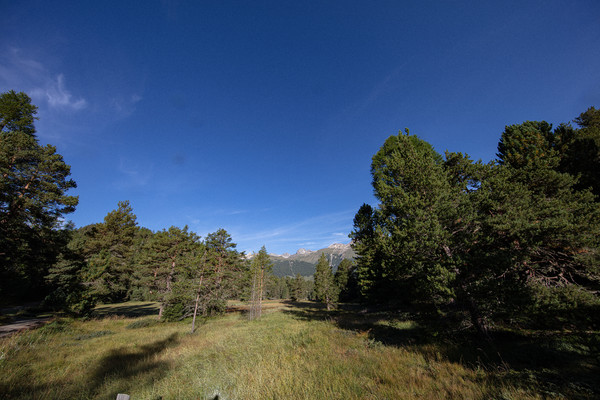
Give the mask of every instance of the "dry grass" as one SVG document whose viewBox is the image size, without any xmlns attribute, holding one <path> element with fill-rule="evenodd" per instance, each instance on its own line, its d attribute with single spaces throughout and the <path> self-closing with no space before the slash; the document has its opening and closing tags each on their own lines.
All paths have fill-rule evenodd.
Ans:
<svg viewBox="0 0 600 400">
<path fill-rule="evenodd" d="M 370 321 L 371 325 L 352 325 L 341 313 L 325 314 L 306 303 L 286 306 L 272 301 L 261 320 L 248 321 L 243 314 L 235 313 L 206 321 L 191 335 L 189 322 L 144 324 L 131 324 L 146 318 L 107 317 L 88 321 L 60 320 L 39 329 L 0 340 L 0 399 L 115 399 L 117 393 L 129 393 L 133 399 L 438 399 L 538 399 L 545 398 L 533 388 L 522 387 L 503 378 L 508 373 L 487 370 L 454 362 L 437 352 L 435 345 L 413 346 L 408 338 L 416 325 L 410 321 L 390 320 Z M 394 329 L 407 345 L 377 340 L 376 331 Z"/>
</svg>

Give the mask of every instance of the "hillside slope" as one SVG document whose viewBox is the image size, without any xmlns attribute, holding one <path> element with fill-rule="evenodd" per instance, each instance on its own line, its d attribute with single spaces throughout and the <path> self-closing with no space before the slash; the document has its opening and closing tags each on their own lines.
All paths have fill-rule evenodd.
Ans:
<svg viewBox="0 0 600 400">
<path fill-rule="evenodd" d="M 356 255 L 349 244 L 341 244 L 337 243 L 331 245 L 326 248 L 314 251 L 303 249 L 298 250 L 294 255 L 279 255 L 271 254 L 270 256 L 273 263 L 273 274 L 279 277 L 288 276 L 294 276 L 297 274 L 304 276 L 309 276 L 314 275 L 315 267 L 321 254 L 325 254 L 334 271 L 343 259 L 353 259 Z"/>
</svg>

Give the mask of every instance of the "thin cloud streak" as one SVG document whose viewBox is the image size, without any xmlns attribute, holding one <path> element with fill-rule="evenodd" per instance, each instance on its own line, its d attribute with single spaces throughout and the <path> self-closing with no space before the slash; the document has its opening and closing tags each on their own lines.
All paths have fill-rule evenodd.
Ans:
<svg viewBox="0 0 600 400">
<path fill-rule="evenodd" d="M 75 100 L 70 92 L 65 87 L 64 78 L 64 74 L 59 74 L 56 78 L 56 80 L 52 80 L 48 82 L 45 88 L 37 88 L 32 90 L 32 97 L 41 97 L 46 99 L 50 107 L 57 108 L 67 108 L 75 110 L 80 110 L 86 108 L 87 104 L 86 100 L 82 98 Z"/>
<path fill-rule="evenodd" d="M 343 240 L 346 235 L 340 232 L 348 229 L 348 233 L 355 210 L 349 210 L 312 217 L 295 223 L 253 233 L 238 232 L 233 238 L 239 243 L 239 247 L 248 251 L 254 251 L 264 244 L 270 252 L 275 253 L 291 252 L 303 247 L 310 247 L 314 250 L 325 247 L 333 243 L 345 242 L 348 240 Z"/>
<path fill-rule="evenodd" d="M 82 97 L 76 98 L 66 86 L 64 73 L 60 73 L 56 75 L 47 70 L 42 63 L 34 59 L 21 56 L 21 49 L 12 47 L 4 52 L 7 56 L 0 65 L 0 84 L 3 90 L 17 89 L 26 91 L 38 102 L 43 101 L 47 103 L 49 107 L 57 109 L 68 109 L 78 111 L 86 108 L 88 104 L 87 100 Z"/>
<path fill-rule="evenodd" d="M 348 211 L 337 212 L 309 218 L 293 224 L 282 226 L 272 229 L 250 234 L 242 234 L 238 236 L 238 240 L 243 241 L 255 241 L 263 239 L 272 239 L 285 234 L 296 231 L 303 227 L 309 227 L 318 230 L 323 226 L 330 226 L 338 222 L 348 221 L 348 218 L 354 214 L 355 210 L 346 210 Z"/>
</svg>

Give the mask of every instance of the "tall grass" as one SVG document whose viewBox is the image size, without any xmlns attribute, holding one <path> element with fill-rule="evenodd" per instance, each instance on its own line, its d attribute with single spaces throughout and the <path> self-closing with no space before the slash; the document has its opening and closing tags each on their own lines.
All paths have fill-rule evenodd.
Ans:
<svg viewBox="0 0 600 400">
<path fill-rule="evenodd" d="M 189 323 L 135 323 L 149 318 L 108 317 L 88 321 L 58 320 L 42 328 L 0 340 L 0 399 L 115 399 L 117 393 L 128 393 L 132 399 L 431 399 L 539 399 L 547 397 L 535 386 L 529 387 L 504 378 L 510 375 L 508 371 L 495 371 L 454 361 L 437 351 L 436 345 L 414 346 L 409 338 L 417 332 L 414 322 L 389 319 L 366 321 L 349 314 L 326 314 L 305 305 L 274 308 L 259 320 L 249 321 L 239 313 L 208 320 L 191 335 Z M 392 343 L 373 333 L 394 330 L 407 344 Z"/>
</svg>

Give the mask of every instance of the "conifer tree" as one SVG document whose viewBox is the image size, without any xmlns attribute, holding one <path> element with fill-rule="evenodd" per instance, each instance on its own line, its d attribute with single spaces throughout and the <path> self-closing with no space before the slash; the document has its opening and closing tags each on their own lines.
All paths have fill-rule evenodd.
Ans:
<svg viewBox="0 0 600 400">
<path fill-rule="evenodd" d="M 296 274 L 293 280 L 290 281 L 290 296 L 292 301 L 298 301 L 302 300 L 306 298 L 305 294 L 305 287 L 304 280 L 300 274 Z"/>
<path fill-rule="evenodd" d="M 130 289 L 133 270 L 133 245 L 138 229 L 135 215 L 128 201 L 120 201 L 117 209 L 110 212 L 104 217 L 104 222 L 91 227 L 88 240 L 84 251 L 87 264 L 86 271 L 86 278 L 93 289 L 95 295 L 101 301 L 121 301 L 125 300 Z"/>
<path fill-rule="evenodd" d="M 209 233 L 204 241 L 206 249 L 207 283 L 205 287 L 208 294 L 205 305 L 204 313 L 217 313 L 224 312 L 226 307 L 226 300 L 241 292 L 243 283 L 243 278 L 247 270 L 241 253 L 236 250 L 236 245 L 227 231 L 222 228 L 213 233 Z"/>
<path fill-rule="evenodd" d="M 594 293 L 600 286 L 598 243 L 600 220 L 600 210 L 588 190 L 576 190 L 577 177 L 560 171 L 561 155 L 556 137 L 547 123 L 528 123 L 507 127 L 499 145 L 500 163 L 474 163 L 466 156 L 459 153 L 448 153 L 444 162 L 426 143 L 415 137 L 402 135 L 390 137 L 372 160 L 373 187 L 380 204 L 376 210 L 364 204 L 355 217 L 355 228 L 351 235 L 357 256 L 358 285 L 369 300 L 377 300 L 373 293 L 381 292 L 382 287 L 397 293 L 395 297 L 389 296 L 388 302 L 401 296 L 405 301 L 433 306 L 434 315 L 443 315 L 449 311 L 467 311 L 473 325 L 484 335 L 490 322 L 500 318 L 533 318 L 535 313 L 569 296 L 572 304 L 595 304 Z"/>
<path fill-rule="evenodd" d="M 252 286 L 250 312 L 250 319 L 255 319 L 260 318 L 262 311 L 262 303 L 265 287 L 265 282 L 268 273 L 270 273 L 273 265 L 267 252 L 265 246 L 262 246 L 257 255 L 253 258 L 250 266 L 252 274 Z"/>
<path fill-rule="evenodd" d="M 197 262 L 195 258 L 200 251 L 199 238 L 195 233 L 189 231 L 187 226 L 182 229 L 173 226 L 168 229 L 155 233 L 146 245 L 145 258 L 140 261 L 143 268 L 150 277 L 149 285 L 153 298 L 161 302 L 159 316 L 162 316 L 165 307 L 169 302 L 178 303 L 178 301 L 173 302 L 172 297 L 176 284 L 187 284 L 186 280 L 192 278 L 190 269 L 194 268 Z M 181 286 L 180 291 L 186 292 Z"/>
<path fill-rule="evenodd" d="M 354 284 L 351 274 L 353 268 L 353 264 L 351 260 L 347 259 L 343 259 L 338 266 L 336 271 L 334 275 L 334 280 L 339 292 L 339 297 L 340 301 L 348 301 L 351 297 L 353 289 L 350 287 Z"/>
<path fill-rule="evenodd" d="M 0 296 L 37 295 L 44 292 L 44 277 L 66 244 L 60 232 L 62 228 L 61 217 L 74 211 L 79 198 L 65 194 L 68 190 L 76 187 L 75 181 L 69 179 L 70 169 L 54 146 L 49 145 L 43 146 L 39 144 L 34 124 L 37 107 L 31 104 L 31 99 L 24 93 L 8 92 L 0 94 Z"/>
<path fill-rule="evenodd" d="M 314 287 L 316 300 L 325 304 L 328 311 L 331 309 L 335 302 L 337 302 L 339 291 L 334 281 L 334 277 L 331 266 L 328 261 L 324 253 L 322 253 L 317 263 L 314 278 Z"/>
</svg>

